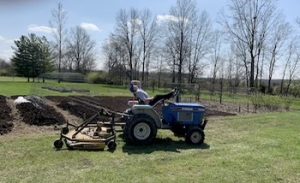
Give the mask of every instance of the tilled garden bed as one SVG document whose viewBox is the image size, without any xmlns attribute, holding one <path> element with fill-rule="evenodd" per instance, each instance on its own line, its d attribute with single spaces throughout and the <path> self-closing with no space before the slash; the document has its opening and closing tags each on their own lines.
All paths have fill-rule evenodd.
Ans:
<svg viewBox="0 0 300 183">
<path fill-rule="evenodd" d="M 14 126 L 12 122 L 11 123 L 12 119 L 11 114 L 11 110 L 7 104 L 6 99 L 6 97 L 2 96 L 0 96 L 0 135 L 2 135 L 11 132 Z"/>
<path fill-rule="evenodd" d="M 44 102 L 36 98 L 32 97 L 28 99 L 30 102 L 21 103 L 16 105 L 16 107 L 20 113 L 21 116 L 24 122 L 30 125 L 44 126 L 55 125 L 60 125 L 65 123 L 66 121 L 62 115 L 63 114 L 58 113 L 54 108 L 48 105 Z"/>
<path fill-rule="evenodd" d="M 94 108 L 88 105 L 76 102 L 76 100 L 74 99 L 80 100 L 87 101 L 88 104 L 90 100 L 92 104 L 95 104 L 117 112 L 123 112 L 130 107 L 127 104 L 128 100 L 132 99 L 132 97 L 115 97 L 97 96 L 95 97 L 83 96 L 61 97 L 63 96 L 58 97 L 54 96 L 50 96 L 46 98 L 50 100 L 51 100 L 58 104 L 58 107 L 68 111 L 72 114 L 76 116 L 81 118 L 86 119 L 90 117 L 95 114 L 98 110 L 97 108 Z M 233 113 L 226 111 L 221 111 L 214 108 L 210 108 L 210 106 L 209 105 L 206 109 L 206 115 L 207 117 L 218 116 L 232 116 L 237 114 Z M 108 120 L 105 118 L 101 119 L 95 119 L 98 120 Z"/>
</svg>

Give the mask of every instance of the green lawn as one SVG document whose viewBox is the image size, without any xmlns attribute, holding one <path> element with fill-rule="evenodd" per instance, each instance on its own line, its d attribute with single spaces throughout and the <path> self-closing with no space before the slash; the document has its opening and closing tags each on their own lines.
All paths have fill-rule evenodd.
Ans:
<svg viewBox="0 0 300 183">
<path fill-rule="evenodd" d="M 17 77 L 13 78 L 14 77 L 0 77 L 0 95 L 8 96 L 21 95 L 26 95 L 49 96 L 56 96 L 79 95 L 86 95 L 109 96 L 133 96 L 129 91 L 127 86 L 119 86 L 99 84 L 77 83 L 69 83 L 67 82 L 57 83 L 57 81 L 49 80 L 44 83 L 37 83 L 39 82 L 31 83 L 33 82 L 28 83 L 26 79 Z M 46 86 L 61 87 L 71 89 L 85 89 L 90 90 L 90 93 L 64 93 L 52 91 L 45 89 L 41 88 Z M 157 90 L 153 92 L 149 89 L 148 91 L 150 95 L 155 95 L 156 93 L 165 92 L 162 90 Z"/>
<path fill-rule="evenodd" d="M 138 147 L 128 146 L 123 143 L 122 138 L 118 139 L 118 149 L 113 153 L 107 152 L 54 150 L 51 145 L 58 135 L 29 135 L 17 137 L 5 136 L 0 136 L 0 182 L 240 182 L 300 182 L 300 138 L 299 134 L 300 124 L 300 112 L 290 112 L 288 113 L 278 113 L 233 117 L 211 120 L 206 129 L 206 144 L 198 148 L 186 145 L 181 139 L 176 138 L 167 131 L 160 132 L 156 144 L 146 147 Z"/>
</svg>

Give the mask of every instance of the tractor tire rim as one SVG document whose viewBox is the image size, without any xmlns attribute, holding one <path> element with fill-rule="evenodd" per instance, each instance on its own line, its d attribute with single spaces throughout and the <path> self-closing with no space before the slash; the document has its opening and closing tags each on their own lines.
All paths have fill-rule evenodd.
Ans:
<svg viewBox="0 0 300 183">
<path fill-rule="evenodd" d="M 191 142 L 195 144 L 199 143 L 201 141 L 202 137 L 200 133 L 198 132 L 193 132 L 190 137 Z"/>
<path fill-rule="evenodd" d="M 150 126 L 147 124 L 143 122 L 139 123 L 134 127 L 134 137 L 139 140 L 145 140 L 150 136 L 151 130 Z"/>
</svg>

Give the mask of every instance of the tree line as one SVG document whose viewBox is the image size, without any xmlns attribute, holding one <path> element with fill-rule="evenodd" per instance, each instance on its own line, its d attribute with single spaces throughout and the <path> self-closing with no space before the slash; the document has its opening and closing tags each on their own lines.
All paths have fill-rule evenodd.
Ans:
<svg viewBox="0 0 300 183">
<path fill-rule="evenodd" d="M 222 81 L 226 80 L 228 85 L 232 87 L 239 87 L 244 86 L 253 90 L 265 87 L 265 92 L 272 93 L 272 78 L 281 76 L 280 93 L 287 93 L 297 74 L 299 66 L 299 35 L 296 30 L 298 26 L 293 27 L 285 18 L 282 12 L 278 9 L 277 1 L 267 0 L 230 0 L 228 8 L 219 15 L 217 22 L 213 22 L 206 11 L 199 11 L 195 0 L 177 0 L 176 4 L 170 8 L 169 14 L 162 17 L 153 15 L 150 10 L 127 9 L 121 9 L 116 17 L 115 28 L 103 45 L 103 53 L 105 57 L 105 64 L 110 77 L 121 83 L 127 80 L 140 79 L 147 84 L 149 72 L 156 72 L 159 78 L 161 71 L 170 73 L 170 82 L 179 84 L 184 83 L 197 83 L 197 79 L 202 76 L 209 76 L 212 90 Z M 278 69 L 280 65 L 283 69 L 283 73 Z M 263 82 L 267 78 L 267 83 Z"/>
<path fill-rule="evenodd" d="M 116 16 L 115 26 L 109 37 L 102 43 L 102 54 L 105 67 L 106 77 L 114 83 L 122 84 L 134 79 L 139 79 L 146 85 L 151 85 L 154 74 L 159 86 L 162 80 L 179 85 L 186 83 L 198 83 L 200 77 L 208 77 L 212 94 L 225 83 L 231 88 L 244 87 L 254 90 L 260 89 L 269 93 L 273 92 L 272 81 L 274 77 L 281 77 L 279 90 L 281 94 L 287 93 L 294 84 L 299 68 L 300 53 L 299 48 L 299 35 L 297 31 L 299 27 L 299 20 L 293 23 L 288 22 L 278 7 L 277 1 L 269 0 L 229 0 L 227 9 L 219 14 L 217 21 L 213 21 L 207 12 L 198 10 L 196 0 L 177 0 L 166 15 L 154 15 L 149 9 L 139 10 L 134 8 L 128 9 L 121 9 Z M 68 16 L 60 2 L 51 13 L 50 25 L 53 30 L 53 41 L 49 41 L 44 37 L 40 37 L 34 34 L 22 36 L 15 43 L 14 49 L 15 51 L 12 62 L 18 75 L 34 78 L 43 73 L 55 70 L 59 72 L 77 72 L 85 74 L 91 71 L 96 65 L 95 47 L 96 43 L 85 30 L 78 26 L 67 29 L 66 24 Z"/>
</svg>

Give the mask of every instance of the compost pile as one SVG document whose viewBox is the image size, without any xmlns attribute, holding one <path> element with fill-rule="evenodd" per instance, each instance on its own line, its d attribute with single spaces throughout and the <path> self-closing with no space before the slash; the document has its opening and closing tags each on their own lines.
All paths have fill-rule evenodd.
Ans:
<svg viewBox="0 0 300 183">
<path fill-rule="evenodd" d="M 24 122 L 31 125 L 44 126 L 54 125 L 55 124 L 60 125 L 66 122 L 66 121 L 62 115 L 62 114 L 58 113 L 54 108 L 46 104 L 41 98 L 37 97 L 26 97 L 24 98 L 28 101 L 21 102 L 16 104 L 16 107 L 19 111 L 22 117 Z"/>
<path fill-rule="evenodd" d="M 0 96 L 0 135 L 2 135 L 10 132 L 12 129 L 13 128 L 12 117 L 10 116 L 11 110 L 7 104 L 6 102 L 6 98 L 4 96 Z"/>
</svg>

